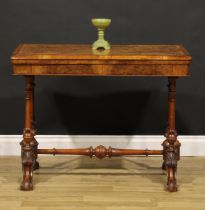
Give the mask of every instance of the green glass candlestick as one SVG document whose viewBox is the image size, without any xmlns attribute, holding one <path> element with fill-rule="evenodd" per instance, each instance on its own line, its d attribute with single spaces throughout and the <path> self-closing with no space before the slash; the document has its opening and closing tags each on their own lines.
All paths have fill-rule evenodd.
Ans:
<svg viewBox="0 0 205 210">
<path fill-rule="evenodd" d="M 109 50 L 111 48 L 109 43 L 104 38 L 104 34 L 105 28 L 106 28 L 110 25 L 111 21 L 111 19 L 95 18 L 94 17 L 91 21 L 94 27 L 95 26 L 97 28 L 98 32 L 98 40 L 93 43 L 92 45 L 92 49 L 95 50 Z"/>
</svg>

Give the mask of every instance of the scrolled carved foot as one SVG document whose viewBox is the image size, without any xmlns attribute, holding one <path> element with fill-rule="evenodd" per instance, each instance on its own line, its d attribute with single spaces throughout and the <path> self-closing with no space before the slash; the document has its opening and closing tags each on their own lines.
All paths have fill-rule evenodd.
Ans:
<svg viewBox="0 0 205 210">
<path fill-rule="evenodd" d="M 167 191 L 171 192 L 175 192 L 177 191 L 176 178 L 176 169 L 174 168 L 168 168 L 167 171 Z"/>
<path fill-rule="evenodd" d="M 30 166 L 23 166 L 23 179 L 21 184 L 20 189 L 24 191 L 28 191 L 33 190 L 32 178 L 33 174 L 32 169 Z"/>
<path fill-rule="evenodd" d="M 23 179 L 20 188 L 21 190 L 28 191 L 33 189 L 33 183 L 32 185 L 33 175 L 33 168 L 35 159 L 34 158 L 34 154 L 32 148 L 31 149 L 29 145 L 27 145 L 23 148 L 22 153 L 22 163 Z"/>
<path fill-rule="evenodd" d="M 25 191 L 29 191 L 33 190 L 33 187 L 32 182 L 28 181 L 22 181 L 20 188 L 20 190 Z"/>
</svg>

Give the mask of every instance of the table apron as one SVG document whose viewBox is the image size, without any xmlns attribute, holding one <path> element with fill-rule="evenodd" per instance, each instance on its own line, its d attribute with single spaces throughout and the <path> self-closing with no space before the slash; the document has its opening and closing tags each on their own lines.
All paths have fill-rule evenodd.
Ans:
<svg viewBox="0 0 205 210">
<path fill-rule="evenodd" d="M 105 65 L 105 64 L 101 65 L 97 64 L 77 64 L 79 65 L 72 64 L 66 65 L 62 64 L 54 65 L 49 64 L 49 65 L 44 64 L 36 65 L 38 64 L 33 65 L 29 64 L 14 64 L 13 67 L 13 74 L 16 75 L 65 75 L 88 76 L 177 76 L 175 77 L 184 76 L 189 76 L 189 69 L 187 64 L 179 64 L 175 65 L 169 64 L 163 65 L 165 64 L 148 64 L 140 65 L 136 64 L 128 65 L 117 65 L 119 64 L 113 65 L 109 64 Z"/>
</svg>

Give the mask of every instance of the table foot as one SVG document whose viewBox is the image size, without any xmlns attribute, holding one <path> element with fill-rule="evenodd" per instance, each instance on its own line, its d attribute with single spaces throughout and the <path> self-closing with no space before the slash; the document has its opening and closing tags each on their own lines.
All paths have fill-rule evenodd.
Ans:
<svg viewBox="0 0 205 210">
<path fill-rule="evenodd" d="M 33 170 L 38 167 L 38 164 L 36 160 L 36 154 L 38 142 L 36 140 L 33 136 L 33 135 L 30 129 L 26 129 L 24 130 L 23 139 L 21 143 L 20 142 L 21 148 L 21 155 L 22 163 L 23 179 L 20 188 L 22 190 L 28 191 L 33 189 L 33 183 L 32 185 L 33 177 Z"/>
<path fill-rule="evenodd" d="M 25 191 L 29 191 L 33 189 L 32 179 L 33 175 L 33 164 L 34 162 L 33 155 L 34 157 L 33 152 L 32 150 L 29 151 L 22 151 L 22 165 L 23 175 L 23 179 L 21 184 L 20 189 Z"/>
<path fill-rule="evenodd" d="M 167 170 L 167 191 L 171 192 L 175 192 L 177 191 L 176 178 L 176 168 L 172 167 L 168 167 Z"/>
</svg>

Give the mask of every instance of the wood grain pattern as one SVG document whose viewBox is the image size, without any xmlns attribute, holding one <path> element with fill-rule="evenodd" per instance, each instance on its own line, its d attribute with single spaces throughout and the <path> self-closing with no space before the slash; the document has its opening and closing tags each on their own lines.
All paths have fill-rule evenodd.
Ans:
<svg viewBox="0 0 205 210">
<path fill-rule="evenodd" d="M 189 71 L 188 67 L 191 62 L 191 57 L 184 47 L 180 45 L 113 45 L 111 50 L 106 52 L 101 52 L 96 55 L 91 49 L 90 45 L 71 45 L 67 44 L 63 45 L 55 44 L 50 45 L 42 44 L 21 44 L 14 52 L 11 58 L 11 61 L 13 65 L 13 75 L 72 75 L 77 76 L 81 75 L 88 76 L 189 76 Z"/>
<path fill-rule="evenodd" d="M 51 75 L 84 76 L 167 76 L 189 76 L 189 70 L 187 65 L 155 65 L 153 64 L 149 65 L 145 64 L 145 65 L 141 64 L 131 65 L 106 65 L 108 64 L 100 65 L 88 65 L 90 64 L 85 65 L 81 64 L 75 65 L 72 64 L 68 65 L 64 65 L 60 64 L 56 65 L 40 65 L 38 64 L 34 65 L 13 65 L 14 75 Z"/>
<path fill-rule="evenodd" d="M 92 50 L 90 45 L 84 45 L 62 44 L 21 44 L 15 51 L 12 56 L 11 60 L 26 59 L 47 59 L 45 60 L 52 59 L 80 59 L 80 60 L 84 59 L 109 60 L 165 60 L 191 60 L 191 57 L 187 51 L 183 46 L 179 45 L 112 45 L 112 49 L 106 53 L 108 55 L 104 55 L 105 53 L 103 50 L 102 55 L 95 55 Z"/>
</svg>

